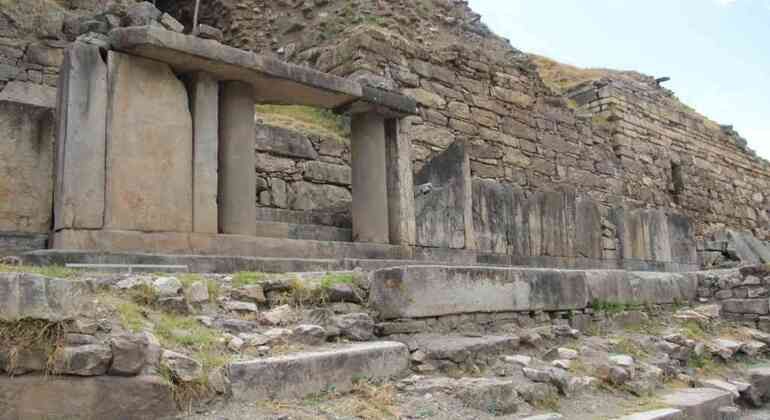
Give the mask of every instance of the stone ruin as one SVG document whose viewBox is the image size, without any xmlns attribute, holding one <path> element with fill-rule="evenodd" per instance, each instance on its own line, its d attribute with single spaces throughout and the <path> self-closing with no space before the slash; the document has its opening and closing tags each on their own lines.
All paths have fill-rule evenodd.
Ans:
<svg viewBox="0 0 770 420">
<path fill-rule="evenodd" d="M 189 5 L 163 1 L 138 3 L 42 25 L 40 40 L 21 39 L 20 33 L 0 33 L 0 135 L 7 140 L 0 144 L 0 255 L 18 255 L 25 264 L 180 264 L 197 273 L 256 271 L 271 273 L 354 270 L 372 272 L 338 303 L 365 305 L 373 313 L 312 320 L 357 342 L 407 334 L 406 343 L 366 343 L 311 357 L 242 361 L 227 366 L 228 393 L 238 401 L 288 396 L 300 397 L 332 384 L 351 389 L 350 376 L 362 370 L 385 378 L 410 368 L 420 373 L 484 364 L 488 353 L 519 345 L 519 337 L 424 339 L 426 333 L 458 334 L 470 327 L 491 333 L 498 325 L 552 323 L 555 337 L 576 337 L 591 324 L 623 322 L 595 314 L 596 304 L 673 309 L 682 303 L 714 302 L 725 319 L 770 331 L 769 275 L 761 265 L 770 263 L 769 171 L 767 163 L 753 155 L 738 134 L 683 108 L 673 95 L 642 75 L 616 74 L 574 86 L 561 95 L 545 85 L 525 56 L 485 30 L 462 2 L 437 1 L 439 23 L 408 13 L 401 2 L 383 16 L 440 26 L 451 37 L 427 39 L 383 26 L 359 24 L 332 37 L 297 34 L 323 14 L 347 17 L 336 2 L 276 2 L 275 6 L 254 0 L 232 9 L 227 1 L 203 2 L 203 26 L 192 34 Z M 85 289 L 52 279 L 14 274 L 3 278 L 0 295 L 7 322 L 30 318 L 45 320 L 72 309 Z M 102 375 L 127 376 L 109 370 L 126 352 L 114 345 L 92 349 L 101 361 L 86 374 L 69 365 L 62 373 L 100 378 L 81 389 L 129 412 L 133 405 L 113 399 L 106 390 L 138 387 L 145 406 L 133 416 L 175 412 L 149 364 L 115 383 Z M 262 123 L 254 114 L 257 104 L 302 105 L 328 110 L 350 121 L 349 142 Z M 261 293 L 291 289 L 280 281 L 261 285 L 253 303 L 224 299 L 229 312 L 258 312 L 256 304 L 276 303 Z M 189 312 L 191 296 L 180 296 L 181 286 L 163 301 L 176 311 Z M 28 376 L 19 383 L 0 383 L 16 396 L 42 385 Z M 483 347 L 478 356 L 455 360 L 444 347 L 463 353 Z M 188 363 L 184 356 L 164 354 L 153 363 Z M 64 391 L 70 383 L 59 379 L 45 383 L 51 393 Z M 673 337 L 666 344 L 696 351 L 696 345 Z M 270 375 L 291 370 L 297 374 L 276 385 Z M 151 340 L 132 338 L 125 346 L 153 347 Z M 364 323 L 364 337 L 341 330 Z M 244 339 L 233 335 L 227 346 L 242 347 Z M 290 334 L 318 332 L 303 324 Z M 228 334 L 244 326 L 229 319 Z M 752 338 L 769 344 L 770 337 L 757 332 Z M 561 393 L 567 386 L 548 376 Z M 332 367 L 318 376 L 318 365 Z"/>
</svg>

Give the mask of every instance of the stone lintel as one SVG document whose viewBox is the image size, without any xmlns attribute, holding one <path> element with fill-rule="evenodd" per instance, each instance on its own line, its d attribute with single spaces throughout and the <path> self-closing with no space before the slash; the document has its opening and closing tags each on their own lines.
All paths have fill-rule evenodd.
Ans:
<svg viewBox="0 0 770 420">
<path fill-rule="evenodd" d="M 369 86 L 362 86 L 362 99 L 344 105 L 334 110 L 338 113 L 356 114 L 365 113 L 376 113 L 388 118 L 398 118 L 416 114 L 417 110 L 416 101 L 412 98 L 396 93 Z"/>
</svg>

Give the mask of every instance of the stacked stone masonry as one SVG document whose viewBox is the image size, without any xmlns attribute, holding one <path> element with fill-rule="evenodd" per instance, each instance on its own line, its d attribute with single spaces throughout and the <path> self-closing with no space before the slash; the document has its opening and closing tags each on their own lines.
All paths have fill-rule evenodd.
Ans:
<svg viewBox="0 0 770 420">
<path fill-rule="evenodd" d="M 453 144 L 464 144 L 467 151 L 471 204 L 463 203 L 464 232 L 450 240 L 423 235 L 417 222 L 416 238 L 403 241 L 429 247 L 467 248 L 501 255 L 640 261 L 691 264 L 694 259 L 689 238 L 707 239 L 718 229 L 750 230 L 762 240 L 768 239 L 768 200 L 764 197 L 769 181 L 766 163 L 754 157 L 732 130 L 715 126 L 682 105 L 650 79 L 617 77 L 572 90 L 569 100 L 551 91 L 541 80 L 530 58 L 489 32 L 465 3 L 437 0 L 416 6 L 409 1 L 395 2 L 384 10 L 379 2 L 363 1 L 355 12 L 341 2 L 294 3 L 247 0 L 236 5 L 223 1 L 203 2 L 200 21 L 223 29 L 226 44 L 251 50 L 412 97 L 418 103 L 418 115 L 406 117 L 395 126 L 400 139 L 410 144 L 416 186 L 421 185 L 420 172 Z M 363 233 L 353 230 L 351 147 L 347 142 L 258 124 L 254 138 L 256 220 L 280 223 L 263 228 L 272 236 L 352 240 Z M 55 11 L 41 18 L 38 33 L 24 33 L 20 17 L 0 34 L 2 65 L 0 73 L 0 99 L 11 94 L 13 83 L 53 87 L 68 44 L 75 39 L 106 49 L 111 46 L 106 32 L 116 24 L 113 13 L 98 2 L 86 3 L 83 10 Z M 518 251 L 508 228 L 505 238 L 490 236 L 498 224 L 508 225 L 513 217 L 492 212 L 481 191 L 521 193 L 521 202 L 536 202 L 543 193 L 557 192 L 575 196 L 578 211 L 584 203 L 591 203 L 590 244 L 581 242 L 578 248 Z M 32 202 L 0 210 L 0 231 L 46 233 L 51 227 L 52 191 L 53 154 L 37 148 L 30 180 L 40 180 L 36 186 L 18 186 L 11 194 L 34 189 L 39 196 L 23 195 Z M 620 208 L 627 216 L 641 207 L 664 208 L 667 229 L 654 231 L 670 239 L 671 251 L 633 246 L 634 237 L 618 219 Z M 158 0 L 157 6 L 182 22 L 166 29 L 190 31 L 191 5 Z M 202 226 L 196 212 L 166 222 L 176 231 L 211 232 L 214 228 Z M 201 198 L 212 192 L 193 182 L 192 191 L 173 189 L 183 196 L 179 202 L 201 207 Z M 29 169 L 33 163 L 18 159 L 19 149 L 13 149 L 13 155 L 2 159 L 0 174 Z M 150 17 L 131 15 L 118 19 L 117 25 L 164 25 Z M 124 227 L 108 207 L 104 222 L 115 228 L 143 229 L 142 225 Z M 41 123 L 32 125 L 20 138 L 33 138 L 29 131 L 54 132 Z M 680 213 L 692 219 L 692 227 L 672 222 Z M 76 222 L 87 228 L 102 227 L 85 222 L 86 213 Z M 709 253 L 708 242 L 701 242 L 698 251 Z M 651 233 L 649 224 L 641 223 L 640 232 Z M 581 232 L 567 231 L 566 237 L 585 236 Z M 65 211 L 60 220 L 74 222 Z M 305 225 L 327 225 L 334 231 Z M 507 263 L 533 263 L 506 259 Z M 405 233 L 416 227 L 402 226 Z M 66 190 L 56 198 L 66 198 Z"/>
</svg>

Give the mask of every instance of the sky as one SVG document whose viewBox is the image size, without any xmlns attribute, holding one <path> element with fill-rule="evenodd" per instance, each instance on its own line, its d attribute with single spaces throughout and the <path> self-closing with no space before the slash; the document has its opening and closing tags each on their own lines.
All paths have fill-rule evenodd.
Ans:
<svg viewBox="0 0 770 420">
<path fill-rule="evenodd" d="M 558 61 L 582 67 L 597 67 L 637 71 L 657 77 L 671 77 L 671 81 L 664 84 L 684 102 L 720 124 L 732 125 L 760 156 L 770 160 L 770 0 L 470 0 L 469 4 L 495 33 L 506 38 L 518 49 L 547 56 Z"/>
</svg>

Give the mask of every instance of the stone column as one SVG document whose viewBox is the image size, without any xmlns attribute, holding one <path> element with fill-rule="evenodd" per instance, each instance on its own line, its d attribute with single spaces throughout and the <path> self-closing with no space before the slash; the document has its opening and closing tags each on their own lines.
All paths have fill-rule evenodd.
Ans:
<svg viewBox="0 0 770 420">
<path fill-rule="evenodd" d="M 415 208 L 411 151 L 411 142 L 404 136 L 400 134 L 398 118 L 390 118 L 385 121 L 386 161 L 390 242 L 395 245 L 414 245 L 416 233 L 415 222 Z"/>
<path fill-rule="evenodd" d="M 252 86 L 242 82 L 230 81 L 222 83 L 219 119 L 219 232 L 229 234 L 256 235 L 256 183 L 255 160 L 255 102 Z"/>
<path fill-rule="evenodd" d="M 219 88 L 217 80 L 207 73 L 196 73 L 191 76 L 189 83 L 189 89 L 193 119 L 194 138 L 193 143 L 193 231 L 203 233 L 218 233 L 218 210 L 217 206 L 218 172 L 218 160 Z"/>
<path fill-rule="evenodd" d="M 107 117 L 108 69 L 97 47 L 80 43 L 73 43 L 65 52 L 59 78 L 57 132 L 56 178 L 54 212 L 55 230 L 71 228 L 98 229 L 104 226 L 105 196 L 106 125 Z"/>
<path fill-rule="evenodd" d="M 386 162 L 385 117 L 372 112 L 353 115 L 351 127 L 352 137 L 351 147 L 352 155 L 352 178 L 353 200 L 352 207 L 353 229 L 353 237 L 355 241 L 388 244 L 389 240 L 389 216 Z"/>
</svg>

